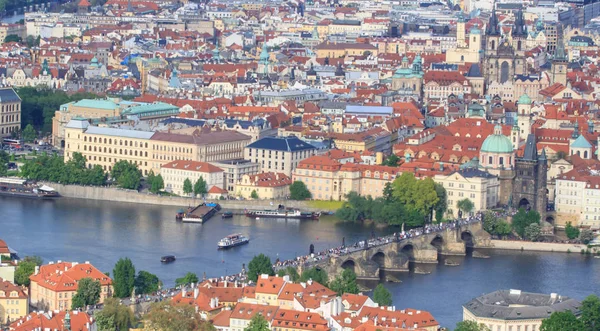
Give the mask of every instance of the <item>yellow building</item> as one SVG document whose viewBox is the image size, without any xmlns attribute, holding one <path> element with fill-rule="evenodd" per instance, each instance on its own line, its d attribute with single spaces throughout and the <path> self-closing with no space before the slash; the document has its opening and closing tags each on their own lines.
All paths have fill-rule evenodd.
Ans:
<svg viewBox="0 0 600 331">
<path fill-rule="evenodd" d="M 362 56 L 366 51 L 370 52 L 374 56 L 378 56 L 378 48 L 373 45 L 365 43 L 335 43 L 329 42 L 322 43 L 315 48 L 316 52 L 318 58 L 323 58 L 327 57 L 332 58 L 337 58 L 347 56 Z M 331 26 L 329 32 L 331 35 Z"/>
<path fill-rule="evenodd" d="M 252 192 L 256 192 L 258 199 L 286 199 L 289 195 L 289 187 L 292 183 L 291 178 L 283 173 L 266 172 L 268 173 L 264 173 L 249 175 L 243 175 L 241 180 L 237 182 L 235 187 L 236 191 L 236 196 L 248 199 L 252 199 Z"/>
<path fill-rule="evenodd" d="M 41 309 L 52 310 L 69 310 L 72 306 L 72 298 L 76 294 L 79 281 L 84 278 L 91 278 L 92 280 L 100 282 L 101 287 L 100 298 L 100 304 L 108 297 L 112 297 L 113 293 L 112 279 L 89 263 L 65 262 L 58 261 L 58 263 L 51 262 L 47 265 L 36 267 L 35 273 L 30 276 L 30 292 L 31 304 Z"/>
<path fill-rule="evenodd" d="M 189 135 L 175 134 L 164 132 L 149 132 L 133 130 L 92 126 L 88 121 L 76 119 L 70 121 L 65 128 L 65 161 L 71 160 L 74 152 L 81 153 L 86 159 L 89 167 L 99 165 L 106 171 L 111 171 L 114 163 L 123 160 L 136 164 L 145 176 L 152 170 L 157 175 L 164 164 L 177 160 L 209 162 L 243 158 L 244 147 L 250 143 L 251 137 L 234 131 L 220 131 L 204 133 L 195 132 Z"/>
<path fill-rule="evenodd" d="M 8 320 L 13 321 L 26 315 L 29 313 L 29 306 L 28 289 L 25 287 L 20 287 L 0 278 L 0 322 L 2 324 Z"/>
<path fill-rule="evenodd" d="M 468 63 L 479 63 L 481 54 L 480 52 L 481 48 L 481 31 L 476 27 L 472 28 L 468 37 L 466 37 L 465 20 L 461 15 L 457 24 L 457 45 L 455 49 L 446 51 L 446 62 L 449 63 L 461 64 Z"/>
<path fill-rule="evenodd" d="M 445 188 L 447 193 L 448 213 L 457 216 L 458 212 L 457 202 L 463 199 L 469 199 L 474 205 L 473 212 L 484 210 L 496 207 L 498 203 L 499 192 L 500 184 L 497 176 L 492 175 L 488 172 L 480 170 L 476 168 L 464 168 L 449 175 L 438 174 L 434 177 L 434 181 L 440 184 Z"/>
<path fill-rule="evenodd" d="M 0 88 L 0 138 L 5 137 L 10 137 L 12 132 L 18 132 L 21 127 L 21 99 L 12 88 Z"/>
</svg>

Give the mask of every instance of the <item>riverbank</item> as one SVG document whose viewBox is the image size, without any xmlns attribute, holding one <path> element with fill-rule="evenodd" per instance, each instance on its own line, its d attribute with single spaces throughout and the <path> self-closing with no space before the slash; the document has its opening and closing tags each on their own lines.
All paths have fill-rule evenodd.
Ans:
<svg viewBox="0 0 600 331">
<path fill-rule="evenodd" d="M 82 186 L 76 185 L 66 185 L 55 183 L 44 183 L 56 189 L 62 197 L 80 199 L 108 201 L 140 204 L 144 204 L 182 207 L 195 206 L 205 201 L 204 199 L 198 198 L 171 196 L 161 196 L 149 193 L 140 193 L 134 190 L 128 190 L 111 187 Z M 327 204 L 319 204 L 315 201 L 277 200 L 217 200 L 223 209 L 242 210 L 249 208 L 256 209 L 271 209 L 281 204 L 287 207 L 296 208 L 306 211 L 316 212 L 325 211 L 336 211 L 327 209 Z"/>
<path fill-rule="evenodd" d="M 534 242 L 520 241 L 498 240 L 491 240 L 492 249 L 515 250 L 522 251 L 547 252 L 576 253 L 580 253 L 582 249 L 586 251 L 587 246 L 583 244 L 570 244 L 556 243 Z"/>
</svg>

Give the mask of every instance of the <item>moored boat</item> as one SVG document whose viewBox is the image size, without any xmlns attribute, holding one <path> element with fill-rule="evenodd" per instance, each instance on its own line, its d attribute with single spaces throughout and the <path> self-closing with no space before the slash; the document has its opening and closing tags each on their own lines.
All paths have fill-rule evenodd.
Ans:
<svg viewBox="0 0 600 331">
<path fill-rule="evenodd" d="M 249 217 L 256 218 L 277 218 L 300 219 L 318 219 L 322 213 L 316 212 L 303 212 L 298 209 L 286 208 L 280 208 L 275 210 L 246 210 L 245 215 Z"/>
<path fill-rule="evenodd" d="M 7 196 L 22 197 L 46 199 L 56 198 L 60 196 L 56 190 L 46 185 L 39 185 L 20 178 L 2 177 L 4 178 L 0 178 L 0 195 Z"/>
<path fill-rule="evenodd" d="M 246 244 L 249 242 L 249 238 L 248 238 L 242 234 L 233 234 L 221 239 L 218 243 L 218 248 L 222 249 L 229 248 L 241 245 Z"/>
<path fill-rule="evenodd" d="M 233 217 L 233 213 L 234 212 L 228 211 L 222 213 L 222 218 L 231 218 Z"/>
</svg>

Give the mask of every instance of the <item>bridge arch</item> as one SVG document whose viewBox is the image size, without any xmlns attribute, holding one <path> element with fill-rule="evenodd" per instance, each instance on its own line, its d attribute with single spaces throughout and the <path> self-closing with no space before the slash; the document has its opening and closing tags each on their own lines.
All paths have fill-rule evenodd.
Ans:
<svg viewBox="0 0 600 331">
<path fill-rule="evenodd" d="M 474 237 L 470 230 L 465 230 L 461 232 L 461 239 L 465 244 L 466 248 L 472 248 L 475 246 L 474 243 Z"/>
<path fill-rule="evenodd" d="M 341 268 L 344 269 L 350 269 L 354 272 L 356 273 L 356 262 L 352 259 L 348 259 L 341 264 Z"/>
<path fill-rule="evenodd" d="M 415 262 L 414 253 L 415 248 L 412 243 L 409 242 L 401 248 L 400 252 L 408 257 L 408 258 L 410 262 Z"/>
<path fill-rule="evenodd" d="M 438 252 L 441 252 L 443 247 L 444 241 L 444 240 L 441 234 L 437 234 L 432 240 L 430 243 L 430 244 L 436 248 Z"/>
<path fill-rule="evenodd" d="M 384 268 L 385 266 L 385 262 L 386 256 L 384 252 L 380 251 L 379 251 L 372 255 L 371 260 L 379 265 L 380 268 Z"/>
</svg>

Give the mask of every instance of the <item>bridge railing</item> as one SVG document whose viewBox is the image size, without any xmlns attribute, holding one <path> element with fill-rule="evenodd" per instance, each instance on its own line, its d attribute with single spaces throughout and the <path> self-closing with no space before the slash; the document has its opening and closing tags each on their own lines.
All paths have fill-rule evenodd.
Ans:
<svg viewBox="0 0 600 331">
<path fill-rule="evenodd" d="M 397 233 L 387 236 L 369 239 L 357 242 L 349 246 L 340 246 L 316 253 L 308 255 L 299 256 L 294 259 L 281 261 L 276 262 L 273 267 L 276 271 L 290 266 L 296 268 L 300 266 L 306 267 L 317 264 L 332 257 L 339 257 L 348 255 L 357 252 L 381 246 L 387 245 L 391 243 L 397 243 L 420 237 L 421 236 L 433 233 L 439 233 L 445 231 L 452 230 L 465 225 L 481 222 L 482 215 L 479 212 L 477 215 L 467 218 L 445 223 L 427 225 L 419 228 L 415 228 L 403 233 Z"/>
</svg>

